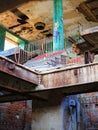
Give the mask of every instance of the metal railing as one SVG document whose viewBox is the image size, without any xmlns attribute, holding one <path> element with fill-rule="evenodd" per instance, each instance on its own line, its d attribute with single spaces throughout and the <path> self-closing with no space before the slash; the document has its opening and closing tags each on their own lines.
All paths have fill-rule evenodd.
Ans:
<svg viewBox="0 0 98 130">
<path fill-rule="evenodd" d="M 40 54 L 40 49 L 39 49 L 32 51 L 27 51 L 20 48 L 17 48 L 14 55 L 15 62 L 22 64 L 26 62 L 26 61 L 31 59 L 36 56 Z"/>
</svg>

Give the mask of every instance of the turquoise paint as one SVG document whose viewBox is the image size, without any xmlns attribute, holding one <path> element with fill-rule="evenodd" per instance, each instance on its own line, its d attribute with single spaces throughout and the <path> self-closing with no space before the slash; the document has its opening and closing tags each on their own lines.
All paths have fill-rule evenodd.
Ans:
<svg viewBox="0 0 98 130">
<path fill-rule="evenodd" d="M 65 48 L 64 43 L 64 32 L 63 17 L 63 4 L 62 0 L 54 0 L 54 9 L 53 24 L 53 51 L 57 51 L 62 50 Z"/>
<path fill-rule="evenodd" d="M 0 51 L 3 51 L 4 49 L 5 38 L 6 30 L 4 28 L 0 27 Z"/>
<path fill-rule="evenodd" d="M 15 32 L 12 32 L 5 28 L 4 26 L 0 25 L 0 51 L 3 51 L 4 49 L 4 45 L 5 41 L 6 33 L 7 32 L 16 37 L 15 39 L 13 38 L 12 40 L 18 43 L 18 44 L 21 49 L 25 49 L 25 45 L 29 42 L 25 39 L 20 37 L 15 34 L 13 33 Z M 11 39 L 11 37 L 7 36 L 7 38 Z M 15 40 L 16 39 L 18 40 Z"/>
<path fill-rule="evenodd" d="M 20 48 L 23 49 L 25 48 L 25 41 L 24 41 L 20 39 L 18 39 L 18 43 Z"/>
</svg>

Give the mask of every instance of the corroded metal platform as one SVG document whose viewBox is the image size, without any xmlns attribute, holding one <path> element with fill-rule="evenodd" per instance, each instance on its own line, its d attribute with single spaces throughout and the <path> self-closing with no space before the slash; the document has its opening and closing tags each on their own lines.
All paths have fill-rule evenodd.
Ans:
<svg viewBox="0 0 98 130">
<path fill-rule="evenodd" d="M 90 92 L 98 91 L 98 63 L 94 63 L 83 65 L 79 65 L 65 66 L 67 65 L 58 68 L 52 69 L 45 71 L 40 71 L 38 72 L 31 70 L 25 66 L 18 64 L 4 57 L 0 56 L 0 89 L 2 93 L 3 91 L 3 95 L 0 96 L 0 102 L 4 102 L 21 100 L 34 99 L 44 100 L 48 100 L 49 99 L 51 94 L 55 96 L 59 94 L 60 95 L 67 95 L 83 93 Z"/>
</svg>

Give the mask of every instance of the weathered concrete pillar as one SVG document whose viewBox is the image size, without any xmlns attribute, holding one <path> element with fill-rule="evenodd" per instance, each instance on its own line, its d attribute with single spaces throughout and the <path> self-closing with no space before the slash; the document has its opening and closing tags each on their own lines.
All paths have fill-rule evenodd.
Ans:
<svg viewBox="0 0 98 130">
<path fill-rule="evenodd" d="M 44 107 L 33 109 L 32 118 L 32 130 L 60 130 L 60 106 L 53 106 L 49 107 L 45 106 L 47 107 L 44 106 Z"/>
<path fill-rule="evenodd" d="M 61 99 L 58 97 L 54 97 L 56 96 L 52 97 L 51 97 L 50 101 L 49 101 L 46 103 L 39 101 L 39 105 L 38 102 L 34 102 L 32 112 L 32 130 L 80 130 L 78 124 L 80 120 L 79 119 L 79 110 L 77 102 L 78 102 L 76 97 L 72 96 L 69 96 L 64 99 L 63 98 Z"/>
</svg>

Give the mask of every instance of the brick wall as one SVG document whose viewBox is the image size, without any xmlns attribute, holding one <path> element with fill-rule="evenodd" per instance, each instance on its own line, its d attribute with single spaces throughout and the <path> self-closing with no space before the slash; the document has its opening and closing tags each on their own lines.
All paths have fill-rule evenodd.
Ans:
<svg viewBox="0 0 98 130">
<path fill-rule="evenodd" d="M 0 120 L 0 130 L 14 130 L 12 129 L 17 130 L 30 130 L 31 128 L 32 113 L 32 109 L 28 104 L 28 102 L 13 102 L 15 103 L 0 104 L 0 115 L 1 113 Z"/>
</svg>

